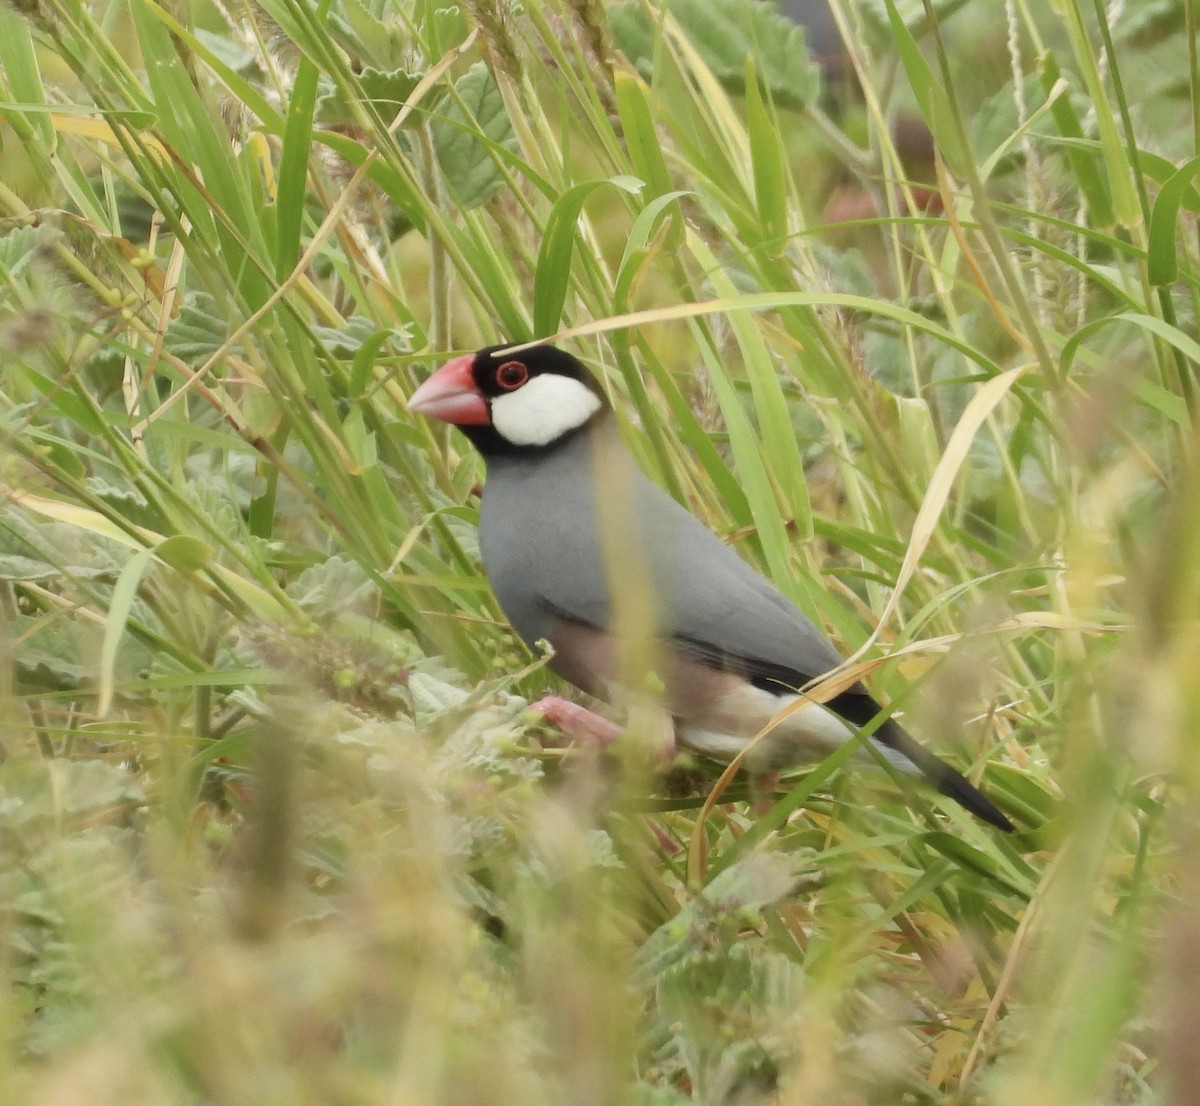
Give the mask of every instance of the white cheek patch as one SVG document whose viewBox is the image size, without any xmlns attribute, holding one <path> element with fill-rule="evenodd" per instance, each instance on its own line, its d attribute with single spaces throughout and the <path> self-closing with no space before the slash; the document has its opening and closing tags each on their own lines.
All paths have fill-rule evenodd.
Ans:
<svg viewBox="0 0 1200 1106">
<path fill-rule="evenodd" d="M 603 406 L 600 397 L 576 379 L 551 373 L 531 377 L 520 389 L 491 399 L 491 416 L 493 426 L 502 437 L 516 446 L 542 446 L 583 425 Z"/>
</svg>

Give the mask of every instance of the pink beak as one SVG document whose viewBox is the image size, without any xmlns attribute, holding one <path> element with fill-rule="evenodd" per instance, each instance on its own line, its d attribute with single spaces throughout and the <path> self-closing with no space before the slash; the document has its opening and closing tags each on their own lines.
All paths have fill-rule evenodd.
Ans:
<svg viewBox="0 0 1200 1106">
<path fill-rule="evenodd" d="M 406 406 L 408 410 L 455 425 L 464 426 L 488 425 L 491 420 L 486 400 L 475 383 L 472 370 L 475 355 L 465 355 L 448 361 L 438 369 L 414 391 Z"/>
</svg>

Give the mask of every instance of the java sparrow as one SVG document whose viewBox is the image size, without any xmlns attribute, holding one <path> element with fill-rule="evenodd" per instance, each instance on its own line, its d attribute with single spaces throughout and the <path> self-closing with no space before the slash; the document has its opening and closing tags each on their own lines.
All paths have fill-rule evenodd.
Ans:
<svg viewBox="0 0 1200 1106">
<path fill-rule="evenodd" d="M 643 475 L 619 438 L 615 415 L 597 381 L 578 359 L 554 346 L 540 345 L 509 354 L 499 345 L 448 361 L 415 390 L 407 409 L 457 426 L 486 459 L 487 477 L 479 519 L 480 553 L 494 593 L 515 631 L 532 648 L 543 638 L 554 648 L 549 667 L 587 693 L 610 699 L 621 694 L 622 665 L 611 631 L 623 575 L 647 583 L 661 670 L 655 673 L 679 743 L 705 757 L 728 762 L 809 682 L 840 665 L 841 658 L 825 635 L 770 583 L 683 507 Z M 822 704 L 808 700 L 767 733 L 747 754 L 747 765 L 759 770 L 777 770 L 826 755 L 884 712 L 860 682 Z M 920 745 L 891 717 L 886 717 L 868 739 L 887 760 L 905 772 L 926 776 L 936 788 L 988 823 L 1007 832 L 1015 828 L 1006 816 L 962 775 Z"/>
</svg>

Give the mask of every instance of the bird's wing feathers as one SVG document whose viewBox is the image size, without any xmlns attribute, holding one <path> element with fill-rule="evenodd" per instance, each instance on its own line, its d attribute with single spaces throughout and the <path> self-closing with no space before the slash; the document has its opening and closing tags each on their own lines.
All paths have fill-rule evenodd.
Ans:
<svg viewBox="0 0 1200 1106">
<path fill-rule="evenodd" d="M 662 606 L 655 616 L 663 631 L 708 664 L 742 671 L 748 678 L 796 687 L 836 666 L 842 659 L 822 633 L 764 578 L 698 520 L 636 470 L 628 472 L 626 525 L 602 535 L 597 520 L 596 483 L 587 460 L 564 451 L 536 466 L 493 467 L 486 490 L 480 540 L 494 591 L 517 631 L 529 642 L 544 635 L 551 619 L 564 618 L 608 628 L 612 616 L 611 579 L 632 579 L 644 568 L 649 594 Z"/>
</svg>

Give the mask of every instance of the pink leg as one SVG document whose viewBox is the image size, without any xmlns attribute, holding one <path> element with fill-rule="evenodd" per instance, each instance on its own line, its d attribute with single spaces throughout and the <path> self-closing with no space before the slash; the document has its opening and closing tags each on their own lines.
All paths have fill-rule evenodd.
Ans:
<svg viewBox="0 0 1200 1106">
<path fill-rule="evenodd" d="M 528 710 L 540 714 L 551 725 L 559 729 L 579 747 L 596 751 L 605 749 L 625 736 L 625 728 L 585 707 L 555 695 L 548 695 L 532 704 Z M 668 715 L 658 710 L 642 721 L 649 726 L 641 737 L 647 741 L 652 761 L 660 767 L 670 764 L 675 754 L 673 727 Z"/>
<path fill-rule="evenodd" d="M 615 723 L 581 705 L 569 701 L 559 696 L 549 695 L 530 705 L 530 711 L 541 714 L 547 722 L 561 730 L 565 735 L 580 745 L 587 747 L 603 748 L 617 741 L 623 735 L 623 729 Z"/>
</svg>

